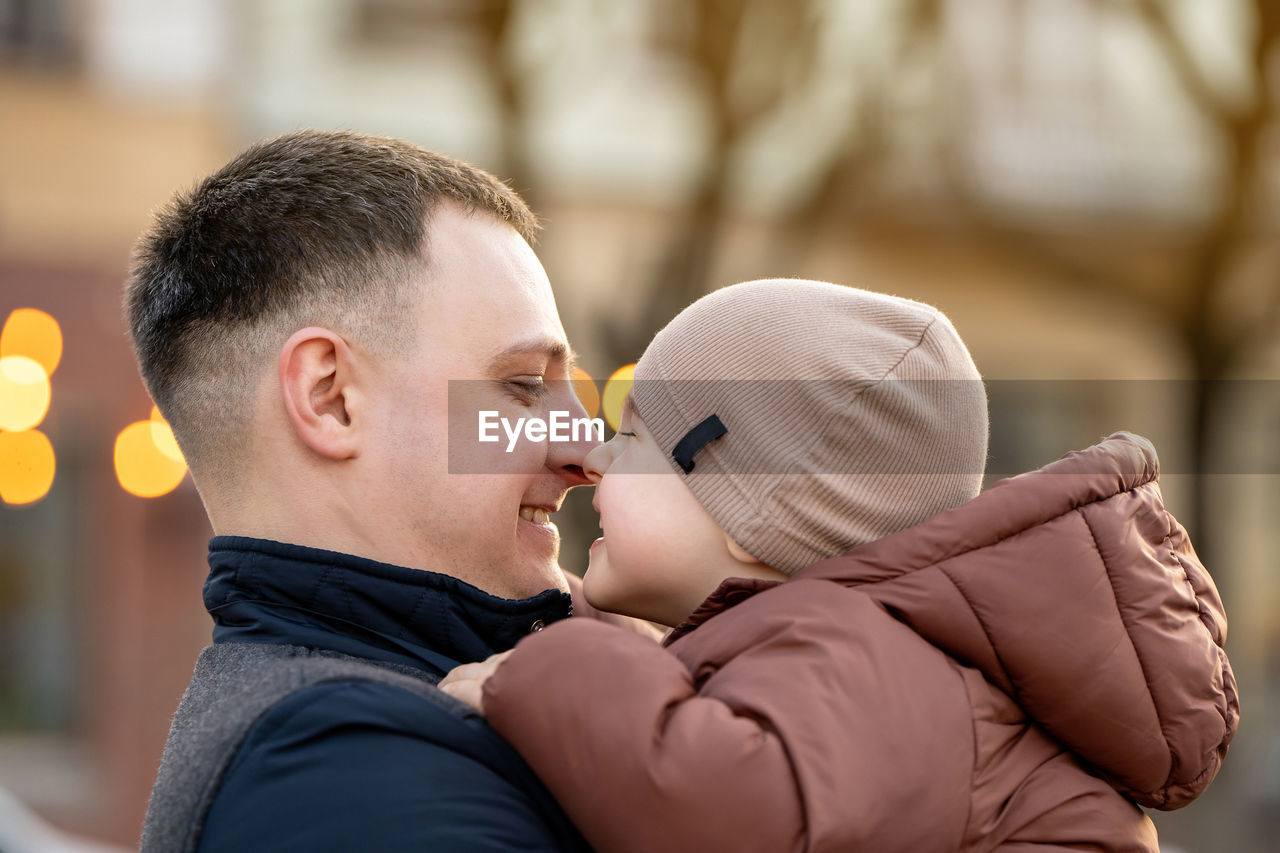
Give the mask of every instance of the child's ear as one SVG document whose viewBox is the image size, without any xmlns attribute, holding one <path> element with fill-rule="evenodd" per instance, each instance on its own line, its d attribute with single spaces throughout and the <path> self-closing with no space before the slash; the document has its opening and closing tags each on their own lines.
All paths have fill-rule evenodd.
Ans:
<svg viewBox="0 0 1280 853">
<path fill-rule="evenodd" d="M 726 532 L 724 536 L 729 554 L 736 560 L 747 565 L 758 566 L 763 566 L 764 564 L 744 549 Z"/>
</svg>

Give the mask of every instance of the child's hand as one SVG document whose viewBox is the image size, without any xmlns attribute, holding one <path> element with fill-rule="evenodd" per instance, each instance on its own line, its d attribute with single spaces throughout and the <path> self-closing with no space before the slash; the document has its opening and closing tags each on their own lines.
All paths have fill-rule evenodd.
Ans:
<svg viewBox="0 0 1280 853">
<path fill-rule="evenodd" d="M 470 706 L 479 713 L 484 714 L 482 698 L 484 684 L 512 652 L 509 651 L 493 655 L 481 662 L 461 665 L 450 671 L 438 685 L 441 690 Z"/>
</svg>

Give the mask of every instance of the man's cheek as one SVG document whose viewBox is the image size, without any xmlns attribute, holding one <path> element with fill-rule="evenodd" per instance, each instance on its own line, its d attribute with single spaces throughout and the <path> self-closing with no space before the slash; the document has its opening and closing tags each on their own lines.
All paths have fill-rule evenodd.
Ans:
<svg viewBox="0 0 1280 853">
<path fill-rule="evenodd" d="M 549 446 L 548 442 L 542 441 L 540 442 L 524 442 L 525 446 L 524 455 L 521 460 L 520 471 L 526 473 L 538 473 L 546 468 Z"/>
</svg>

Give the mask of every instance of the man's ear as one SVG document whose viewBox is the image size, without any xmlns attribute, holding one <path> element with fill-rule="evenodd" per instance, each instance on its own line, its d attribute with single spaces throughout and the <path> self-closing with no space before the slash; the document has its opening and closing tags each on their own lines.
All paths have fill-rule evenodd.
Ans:
<svg viewBox="0 0 1280 853">
<path fill-rule="evenodd" d="M 331 330 L 309 326 L 296 332 L 284 344 L 279 356 L 279 381 L 285 408 L 294 431 L 304 444 L 322 457 L 335 460 L 355 458 L 358 454 L 358 432 L 354 417 L 358 413 L 360 396 L 355 383 L 355 359 L 346 342 Z"/>
<path fill-rule="evenodd" d="M 762 562 L 749 553 L 744 549 L 726 532 L 723 533 L 725 539 L 728 552 L 733 558 L 742 563 L 754 566 L 765 566 Z"/>
</svg>

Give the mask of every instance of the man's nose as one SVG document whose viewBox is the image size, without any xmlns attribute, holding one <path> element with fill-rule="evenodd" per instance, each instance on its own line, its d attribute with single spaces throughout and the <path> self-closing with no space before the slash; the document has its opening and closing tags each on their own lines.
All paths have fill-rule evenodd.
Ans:
<svg viewBox="0 0 1280 853">
<path fill-rule="evenodd" d="M 577 440 L 550 443 L 547 461 L 548 467 L 556 471 L 565 481 L 568 487 L 587 485 L 593 482 L 585 472 L 586 461 L 589 454 L 602 445 L 593 429 L 580 427 L 570 431 L 570 438 L 576 435 Z M 567 412 L 571 423 L 579 420 L 586 421 L 588 416 L 571 383 L 566 381 L 557 400 Z"/>
</svg>

